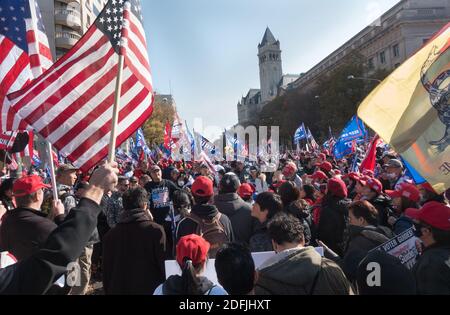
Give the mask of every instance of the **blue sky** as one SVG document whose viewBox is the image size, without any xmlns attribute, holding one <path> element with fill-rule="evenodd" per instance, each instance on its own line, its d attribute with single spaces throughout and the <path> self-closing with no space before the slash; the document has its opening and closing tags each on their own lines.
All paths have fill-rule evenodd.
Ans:
<svg viewBox="0 0 450 315">
<path fill-rule="evenodd" d="M 257 46 L 263 36 L 265 30 L 268 25 L 275 36 L 281 42 L 284 73 L 300 73 L 308 70 L 398 2 L 399 0 L 232 0 L 173 0 L 155 1 L 143 0 L 145 26 L 149 49 L 155 90 L 161 93 L 169 93 L 171 87 L 181 116 L 192 128 L 195 118 L 203 118 L 203 124 L 227 127 L 237 123 L 237 112 L 236 105 L 241 96 L 247 93 L 249 88 L 259 88 L 259 74 L 257 54 Z"/>
</svg>

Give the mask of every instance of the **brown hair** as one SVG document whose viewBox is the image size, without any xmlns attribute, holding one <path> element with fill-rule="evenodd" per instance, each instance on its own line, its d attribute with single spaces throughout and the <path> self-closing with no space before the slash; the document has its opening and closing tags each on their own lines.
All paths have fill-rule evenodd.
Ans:
<svg viewBox="0 0 450 315">
<path fill-rule="evenodd" d="M 357 201 L 353 203 L 349 206 L 349 211 L 352 211 L 353 215 L 357 218 L 361 218 L 361 217 L 365 219 L 365 221 L 371 225 L 377 226 L 378 224 L 378 212 L 376 208 L 369 202 L 365 200 L 363 201 Z"/>
<path fill-rule="evenodd" d="M 28 206 L 35 201 L 37 194 L 37 192 L 33 192 L 35 193 L 28 194 L 24 196 L 16 196 L 14 197 L 18 208 L 22 207 L 26 207 Z"/>
</svg>

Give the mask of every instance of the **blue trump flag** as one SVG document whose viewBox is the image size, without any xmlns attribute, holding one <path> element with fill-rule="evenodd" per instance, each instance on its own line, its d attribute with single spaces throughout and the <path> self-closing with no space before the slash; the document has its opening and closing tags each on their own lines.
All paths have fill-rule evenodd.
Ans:
<svg viewBox="0 0 450 315">
<path fill-rule="evenodd" d="M 307 133 L 306 129 L 304 125 L 304 123 L 302 123 L 302 124 L 296 131 L 294 135 L 294 140 L 295 144 L 297 144 L 301 141 L 300 140 L 308 138 L 307 137 Z"/>
<path fill-rule="evenodd" d="M 341 133 L 335 144 L 334 149 L 334 154 L 336 159 L 341 159 L 349 154 L 353 153 L 353 146 L 352 144 L 355 139 L 358 142 L 364 141 L 367 138 L 368 134 L 364 124 L 361 119 L 356 116 L 354 116 L 346 126 Z"/>
</svg>

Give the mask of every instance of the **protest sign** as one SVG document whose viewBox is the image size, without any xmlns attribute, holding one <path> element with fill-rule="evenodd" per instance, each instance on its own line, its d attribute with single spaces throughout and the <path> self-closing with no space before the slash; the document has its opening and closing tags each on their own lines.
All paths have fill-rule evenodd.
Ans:
<svg viewBox="0 0 450 315">
<path fill-rule="evenodd" d="M 376 248 L 373 250 L 381 250 L 399 259 L 403 265 L 405 265 L 408 269 L 412 269 L 416 261 L 418 254 L 419 254 L 416 245 L 416 239 L 414 232 L 414 228 L 411 228 L 399 235 Z"/>
</svg>

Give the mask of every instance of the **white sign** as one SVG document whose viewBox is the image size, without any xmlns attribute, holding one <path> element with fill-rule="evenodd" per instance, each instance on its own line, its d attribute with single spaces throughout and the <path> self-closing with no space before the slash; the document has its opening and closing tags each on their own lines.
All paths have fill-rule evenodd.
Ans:
<svg viewBox="0 0 450 315">
<path fill-rule="evenodd" d="M 217 278 L 215 267 L 215 259 L 208 259 L 205 270 L 203 276 L 205 277 L 215 284 L 219 285 Z M 255 264 L 255 269 L 258 269 L 264 262 L 273 257 L 277 253 L 273 252 L 261 252 L 257 253 L 253 253 L 251 254 Z M 182 272 L 178 264 L 175 260 L 170 260 L 166 261 L 165 260 L 166 279 L 173 275 L 181 275 Z M 323 256 L 323 247 L 317 247 L 316 251 Z"/>
</svg>

